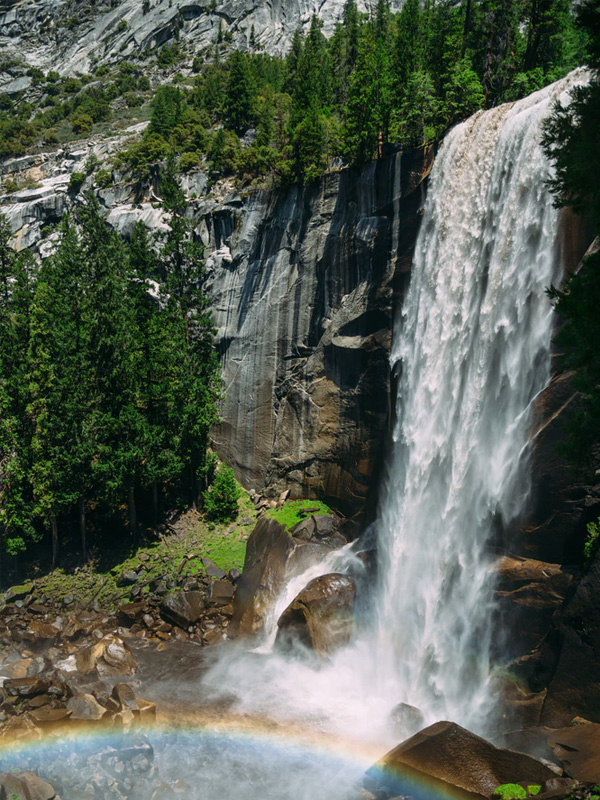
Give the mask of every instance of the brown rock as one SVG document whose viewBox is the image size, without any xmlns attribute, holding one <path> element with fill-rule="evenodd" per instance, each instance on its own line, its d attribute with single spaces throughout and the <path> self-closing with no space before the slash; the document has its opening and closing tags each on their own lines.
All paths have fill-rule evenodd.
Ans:
<svg viewBox="0 0 600 800">
<path fill-rule="evenodd" d="M 118 706 L 120 710 L 129 710 L 133 711 L 138 709 L 137 702 L 133 688 L 129 684 L 119 683 L 114 686 L 111 696 Z"/>
<path fill-rule="evenodd" d="M 67 709 L 70 711 L 72 720 L 83 721 L 96 721 L 103 718 L 107 710 L 101 706 L 91 694 L 78 694 L 69 699 L 67 703 Z"/>
<path fill-rule="evenodd" d="M 7 679 L 4 683 L 4 689 L 9 696 L 22 698 L 29 697 L 46 693 L 48 689 L 48 682 L 36 677 L 30 677 Z"/>
<path fill-rule="evenodd" d="M 134 674 L 137 665 L 129 646 L 121 639 L 113 634 L 108 634 L 99 641 L 77 651 L 76 660 L 78 670 L 83 674 L 88 674 L 96 670 L 100 676 L 113 676 L 123 674 Z"/>
<path fill-rule="evenodd" d="M 54 727 L 67 721 L 70 716 L 70 711 L 66 708 L 54 708 L 48 705 L 47 705 L 29 712 L 29 716 L 36 725 L 43 728 Z"/>
<path fill-rule="evenodd" d="M 184 591 L 175 591 L 168 595 L 161 604 L 160 609 L 161 616 L 168 621 L 184 629 L 193 624 L 199 619 L 205 607 L 204 594 L 199 591 L 182 592 Z"/>
<path fill-rule="evenodd" d="M 52 800 L 56 797 L 56 793 L 51 785 L 31 772 L 25 772 L 23 773 L 6 773 L 0 774 L 0 800 Z"/>
<path fill-rule="evenodd" d="M 215 629 L 210 629 L 212 630 L 207 630 L 204 634 L 204 640 L 207 645 L 211 646 L 219 643 L 224 640 L 223 634 Z"/>
<path fill-rule="evenodd" d="M 235 591 L 235 588 L 232 583 L 226 580 L 218 580 L 211 583 L 210 588 L 210 601 L 217 605 L 226 605 L 231 602 Z"/>
<path fill-rule="evenodd" d="M 447 722 L 438 722 L 413 736 L 385 755 L 367 774 L 366 789 L 382 788 L 391 796 L 399 794 L 411 794 L 410 785 L 430 783 L 432 789 L 457 790 L 470 796 L 491 797 L 498 786 L 505 783 L 517 783 L 525 781 L 531 784 L 541 784 L 555 777 L 554 773 L 540 761 L 524 754 L 496 747 L 484 739 L 453 723 Z"/>
<path fill-rule="evenodd" d="M 349 576 L 334 573 L 319 577 L 311 581 L 297 596 L 283 613 L 278 621 L 279 631 L 277 639 L 280 645 L 290 634 L 318 654 L 324 657 L 349 642 L 352 633 L 355 596 L 355 584 Z"/>
<path fill-rule="evenodd" d="M 566 774 L 577 780 L 587 782 L 600 782 L 600 724 L 587 723 L 557 730 L 549 734 L 548 741 L 556 758 L 560 761 Z"/>
</svg>

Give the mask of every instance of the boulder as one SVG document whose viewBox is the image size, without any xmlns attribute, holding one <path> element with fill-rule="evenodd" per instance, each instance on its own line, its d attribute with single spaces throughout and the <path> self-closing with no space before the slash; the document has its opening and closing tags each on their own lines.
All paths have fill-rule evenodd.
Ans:
<svg viewBox="0 0 600 800">
<path fill-rule="evenodd" d="M 48 689 L 48 682 L 36 676 L 31 677 L 15 678 L 5 680 L 4 685 L 4 689 L 7 694 L 12 697 L 26 698 L 46 693 Z"/>
<path fill-rule="evenodd" d="M 78 671 L 83 674 L 88 674 L 96 670 L 101 677 L 106 677 L 124 674 L 134 674 L 137 664 L 129 646 L 121 639 L 113 634 L 108 634 L 97 642 L 79 650 L 76 654 L 76 662 Z"/>
<path fill-rule="evenodd" d="M 376 794 L 381 791 L 387 797 L 414 792 L 416 787 L 419 795 L 423 793 L 423 787 L 427 786 L 431 791 L 454 792 L 468 796 L 491 797 L 498 786 L 507 783 L 526 782 L 539 785 L 555 777 L 554 771 L 540 761 L 530 756 L 498 747 L 454 723 L 443 721 L 430 726 L 407 740 L 388 753 L 367 772 L 365 787 Z"/>
<path fill-rule="evenodd" d="M 52 800 L 56 797 L 56 793 L 54 789 L 50 784 L 31 772 L 25 772 L 21 773 L 4 773 L 0 774 L 0 800 Z"/>
<path fill-rule="evenodd" d="M 548 742 L 556 758 L 560 761 L 566 774 L 579 781 L 600 783 L 600 724 L 586 723 L 553 731 L 548 736 Z"/>
<path fill-rule="evenodd" d="M 5 592 L 5 602 L 10 603 L 20 599 L 22 599 L 31 594 L 35 585 L 31 582 L 29 582 L 24 584 L 11 587 Z"/>
<path fill-rule="evenodd" d="M 205 601 L 204 594 L 199 591 L 175 591 L 166 596 L 160 605 L 160 612 L 163 619 L 184 629 L 195 623 L 200 617 L 205 607 Z"/>
<path fill-rule="evenodd" d="M 211 583 L 210 588 L 210 602 L 219 605 L 226 605 L 230 603 L 233 597 L 235 591 L 235 587 L 230 581 L 224 580 L 218 580 Z"/>
<path fill-rule="evenodd" d="M 228 632 L 228 636 L 241 635 L 250 636 L 258 634 L 262 631 L 268 612 L 278 595 L 285 581 L 287 561 L 297 545 L 285 527 L 273 519 L 263 516 L 257 523 L 248 540 L 243 571 L 237 585 L 234 604 L 234 613 Z"/>
<path fill-rule="evenodd" d="M 71 720 L 82 721 L 96 721 L 102 719 L 106 713 L 106 709 L 102 707 L 92 695 L 86 693 L 73 696 L 67 703 L 67 708 L 71 713 Z"/>
<path fill-rule="evenodd" d="M 132 570 L 126 570 L 120 574 L 116 582 L 118 587 L 122 587 L 135 584 L 138 580 L 138 576 L 136 572 Z"/>
<path fill-rule="evenodd" d="M 354 605 L 356 592 L 354 582 L 349 576 L 332 573 L 314 579 L 301 591 L 283 613 L 278 622 L 279 631 L 277 639 L 280 645 L 291 636 L 298 639 L 318 655 L 326 656 L 348 643 L 352 634 Z"/>
</svg>

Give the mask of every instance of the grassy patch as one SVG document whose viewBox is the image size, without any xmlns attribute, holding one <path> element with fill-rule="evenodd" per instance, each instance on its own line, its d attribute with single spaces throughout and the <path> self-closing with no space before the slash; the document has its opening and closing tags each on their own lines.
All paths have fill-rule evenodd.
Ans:
<svg viewBox="0 0 600 800">
<path fill-rule="evenodd" d="M 527 797 L 527 790 L 518 784 L 508 783 L 498 786 L 493 795 L 495 798 L 499 798 L 502 800 L 525 800 Z"/>
<path fill-rule="evenodd" d="M 314 511 L 310 512 L 317 515 L 329 515 L 333 513 L 332 511 L 324 502 L 316 500 L 294 500 L 285 502 L 281 509 L 271 509 L 266 514 L 289 529 L 308 516 L 302 513 L 303 510 L 310 509 Z"/>
<path fill-rule="evenodd" d="M 132 586 L 117 587 L 119 575 L 128 570 L 136 570 L 139 576 L 137 583 L 141 590 L 141 599 L 149 592 L 149 583 L 155 579 L 163 579 L 179 585 L 186 575 L 202 575 L 206 573 L 201 558 L 209 558 L 226 573 L 231 569 L 242 570 L 247 539 L 255 523 L 256 513 L 253 505 L 245 491 L 238 502 L 239 514 L 236 522 L 219 524 L 208 522 L 193 511 L 186 512 L 175 522 L 173 532 L 162 536 L 157 540 L 143 544 L 137 549 L 124 550 L 122 554 L 109 563 L 99 560 L 69 572 L 59 568 L 35 581 L 35 595 L 60 604 L 67 595 L 72 595 L 79 604 L 87 606 L 97 603 L 99 607 L 109 611 L 132 599 Z M 246 525 L 241 520 L 250 520 Z"/>
</svg>

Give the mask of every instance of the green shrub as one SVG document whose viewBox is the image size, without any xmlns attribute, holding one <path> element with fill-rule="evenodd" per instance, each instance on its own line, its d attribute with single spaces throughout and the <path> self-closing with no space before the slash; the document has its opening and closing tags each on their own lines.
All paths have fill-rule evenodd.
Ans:
<svg viewBox="0 0 600 800">
<path fill-rule="evenodd" d="M 148 77 L 142 74 L 138 80 L 138 89 L 141 91 L 146 91 L 150 90 L 151 86 L 150 81 Z"/>
<path fill-rule="evenodd" d="M 186 152 L 181 156 L 179 165 L 182 172 L 186 172 L 195 167 L 201 165 L 201 155 L 196 150 L 191 152 Z"/>
<path fill-rule="evenodd" d="M 587 526 L 587 537 L 584 546 L 584 560 L 586 563 L 590 561 L 598 546 L 600 534 L 600 517 L 597 522 L 590 522 Z"/>
<path fill-rule="evenodd" d="M 99 188 L 103 189 L 107 188 L 112 185 L 112 172 L 106 169 L 99 169 L 95 176 L 95 180 L 96 184 Z"/>
<path fill-rule="evenodd" d="M 93 127 L 94 122 L 92 118 L 89 114 L 79 113 L 72 119 L 72 125 L 73 131 L 77 134 L 86 135 L 90 133 Z"/>
<path fill-rule="evenodd" d="M 541 790 L 541 785 L 528 785 L 527 788 L 528 794 L 531 796 L 535 796 L 539 794 Z"/>
<path fill-rule="evenodd" d="M 121 33 L 126 31 L 129 27 L 127 21 L 123 18 L 118 24 L 116 29 L 117 33 Z"/>
<path fill-rule="evenodd" d="M 133 92 L 127 92 L 124 97 L 126 103 L 129 108 L 138 107 L 142 105 L 144 101 L 143 102 L 143 97 Z"/>
<path fill-rule="evenodd" d="M 498 798 L 501 800 L 525 800 L 527 797 L 527 792 L 523 787 L 518 784 L 509 783 L 498 786 L 493 795 L 493 797 Z"/>
<path fill-rule="evenodd" d="M 209 489 L 203 493 L 204 510 L 208 517 L 214 521 L 223 522 L 235 519 L 238 513 L 237 501 L 241 495 L 241 489 L 237 483 L 232 469 L 223 464 L 221 464 Z"/>
<path fill-rule="evenodd" d="M 19 185 L 14 181 L 10 180 L 6 182 L 4 189 L 7 194 L 11 194 L 14 193 L 19 190 Z"/>
<path fill-rule="evenodd" d="M 70 177 L 68 188 L 68 192 L 73 194 L 77 194 L 79 192 L 85 181 L 86 177 L 85 173 L 79 172 L 73 172 Z"/>
</svg>

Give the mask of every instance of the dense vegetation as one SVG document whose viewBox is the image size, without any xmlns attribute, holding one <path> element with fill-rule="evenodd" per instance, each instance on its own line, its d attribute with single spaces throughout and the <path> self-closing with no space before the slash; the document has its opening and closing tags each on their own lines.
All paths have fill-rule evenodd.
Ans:
<svg viewBox="0 0 600 800">
<path fill-rule="evenodd" d="M 577 22 L 588 35 L 588 63 L 592 71 L 592 78 L 588 84 L 573 90 L 571 103 L 565 107 L 558 105 L 546 128 L 545 137 L 545 150 L 556 164 L 556 176 L 552 182 L 558 205 L 571 207 L 587 216 L 598 236 L 600 233 L 600 0 L 589 0 L 577 7 Z M 592 447 L 600 442 L 600 313 L 600 251 L 586 258 L 582 269 L 566 281 L 561 290 L 551 287 L 550 294 L 563 320 L 558 339 L 563 353 L 563 363 L 566 368 L 575 370 L 573 384 L 582 393 L 579 411 L 574 420 L 569 444 L 572 455 L 577 459 L 590 454 Z"/>
<path fill-rule="evenodd" d="M 212 480 L 216 465 L 208 450 L 208 431 L 217 418 L 216 403 L 219 391 L 218 365 L 213 345 L 213 329 L 202 288 L 203 266 L 201 246 L 195 242 L 183 213 L 183 199 L 171 161 L 162 180 L 165 209 L 171 219 L 167 233 L 150 239 L 143 224 L 136 227 L 128 243 L 107 226 L 92 193 L 74 215 L 63 218 L 56 252 L 35 269 L 29 254 L 17 254 L 8 246 L 9 228 L 0 217 L 0 533 L 2 549 L 12 555 L 50 531 L 55 563 L 62 524 L 64 537 L 78 530 L 84 555 L 87 548 L 86 513 L 116 523 L 125 504 L 132 534 L 138 531 L 138 500 L 151 510 L 145 515 L 156 521 L 161 500 L 183 494 L 195 504 Z"/>
<path fill-rule="evenodd" d="M 354 0 L 348 0 L 331 40 L 324 37 L 319 19 L 314 15 L 306 38 L 297 33 L 286 59 L 271 57 L 259 52 L 233 52 L 224 61 L 221 49 L 227 45 L 220 36 L 208 53 L 193 55 L 175 43 L 165 45 L 154 58 L 156 93 L 150 88 L 148 54 L 140 54 L 140 63 L 123 62 L 115 72 L 100 66 L 91 77 L 61 78 L 55 73 L 31 72 L 40 94 L 37 112 L 29 102 L 5 99 L 0 115 L 0 154 L 22 153 L 42 136 L 51 143 L 66 123 L 72 135 L 86 135 L 122 107 L 152 106 L 150 126 L 141 140 L 119 156 L 112 166 L 124 167 L 141 179 L 149 175 L 149 166 L 174 151 L 180 155 L 182 170 L 190 169 L 205 161 L 215 176 L 234 174 L 247 180 L 268 176 L 279 181 L 310 180 L 336 164 L 363 161 L 381 155 L 388 143 L 410 146 L 434 141 L 451 125 L 479 108 L 518 98 L 554 80 L 581 62 L 585 36 L 575 27 L 570 0 L 432 0 L 406 0 L 400 13 L 392 14 L 387 0 L 378 0 L 370 14 L 360 14 Z M 98 183 L 109 184 L 112 174 L 105 164 Z"/>
</svg>

